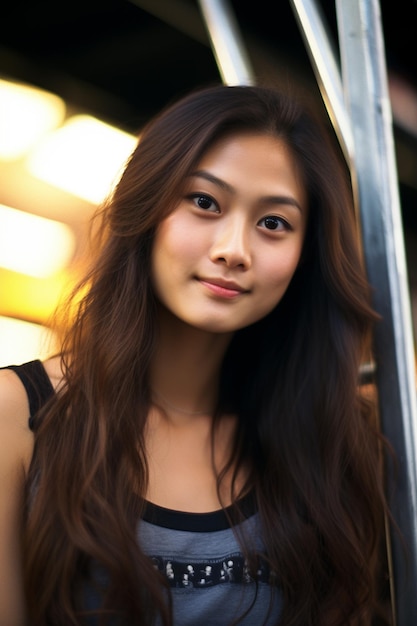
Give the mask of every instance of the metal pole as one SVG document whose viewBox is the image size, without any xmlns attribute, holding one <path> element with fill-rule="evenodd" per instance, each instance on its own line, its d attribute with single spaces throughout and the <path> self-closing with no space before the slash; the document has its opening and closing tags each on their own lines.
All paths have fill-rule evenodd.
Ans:
<svg viewBox="0 0 417 626">
<path fill-rule="evenodd" d="M 408 562 L 405 561 L 403 544 L 395 531 L 391 529 L 395 610 L 398 626 L 413 626 L 417 624 L 417 417 L 413 334 L 395 156 L 380 9 L 378 0 L 336 0 L 343 82 L 347 107 L 350 115 L 355 147 L 355 165 L 359 191 L 361 224 L 368 277 L 373 288 L 375 308 L 383 319 L 376 327 L 375 346 L 376 375 L 382 430 L 395 449 L 398 461 L 398 476 L 394 479 L 392 470 L 388 471 L 388 494 L 393 514 L 406 543 Z"/>
<path fill-rule="evenodd" d="M 350 122 L 346 108 L 340 71 L 336 58 L 336 54 L 334 44 L 331 40 L 325 25 L 322 13 L 317 3 L 313 0 L 290 0 L 294 14 L 297 20 L 316 75 L 318 85 L 347 162 L 351 164 L 354 158 L 354 147 Z"/>
<path fill-rule="evenodd" d="M 247 85 L 254 84 L 254 75 L 248 59 L 239 30 L 238 25 L 230 8 L 229 3 L 225 0 L 198 0 L 208 32 L 210 39 L 214 55 L 224 84 L 233 85 Z"/>
</svg>

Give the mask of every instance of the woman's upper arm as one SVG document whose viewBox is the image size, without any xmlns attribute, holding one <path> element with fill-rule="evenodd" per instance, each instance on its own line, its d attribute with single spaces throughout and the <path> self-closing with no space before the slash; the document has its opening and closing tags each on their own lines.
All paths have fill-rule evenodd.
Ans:
<svg viewBox="0 0 417 626">
<path fill-rule="evenodd" d="M 0 370 L 0 377 L 0 626 L 23 626 L 25 622 L 25 606 L 23 590 L 22 570 L 21 538 L 24 498 L 24 484 L 27 469 L 29 465 L 33 448 L 33 437 L 28 426 L 29 409 L 26 393 L 20 381 L 12 370 Z"/>
</svg>

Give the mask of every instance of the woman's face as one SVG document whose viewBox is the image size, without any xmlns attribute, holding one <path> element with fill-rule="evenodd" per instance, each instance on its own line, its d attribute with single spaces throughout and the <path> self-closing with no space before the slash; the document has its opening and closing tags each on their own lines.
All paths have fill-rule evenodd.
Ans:
<svg viewBox="0 0 417 626">
<path fill-rule="evenodd" d="M 308 207 L 306 193 L 296 164 L 284 142 L 268 135 L 238 134 L 218 141 L 205 155 L 187 181 L 185 192 L 175 209 L 162 221 L 156 232 L 152 256 L 152 281 L 157 298 L 173 315 L 193 327 L 216 333 L 229 333 L 251 324 L 267 315 L 280 301 L 288 286 L 300 260 L 306 228 Z"/>
</svg>

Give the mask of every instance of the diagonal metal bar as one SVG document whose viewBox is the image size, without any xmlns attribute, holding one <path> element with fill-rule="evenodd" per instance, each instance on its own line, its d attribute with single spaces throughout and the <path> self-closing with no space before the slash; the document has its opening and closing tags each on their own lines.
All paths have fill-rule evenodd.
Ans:
<svg viewBox="0 0 417 626">
<path fill-rule="evenodd" d="M 352 163 L 354 159 L 354 146 L 350 122 L 345 104 L 342 81 L 334 42 L 332 41 L 325 23 L 324 17 L 318 3 L 313 0 L 290 0 L 295 17 L 298 22 L 316 77 L 320 91 L 346 159 L 348 163 Z"/>
<path fill-rule="evenodd" d="M 249 85 L 255 83 L 254 74 L 246 52 L 237 22 L 228 2 L 225 0 L 199 0 L 199 4 L 211 43 L 212 48 L 223 83 L 230 85 Z"/>
</svg>

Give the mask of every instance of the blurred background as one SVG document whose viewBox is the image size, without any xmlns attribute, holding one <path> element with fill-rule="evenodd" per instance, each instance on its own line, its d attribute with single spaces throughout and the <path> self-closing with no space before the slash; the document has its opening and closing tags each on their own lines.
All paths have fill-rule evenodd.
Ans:
<svg viewBox="0 0 417 626">
<path fill-rule="evenodd" d="M 2 6 L 2 28 L 0 49 L 0 366 L 45 356 L 53 347 L 53 338 L 48 330 L 48 321 L 56 305 L 80 274 L 86 249 L 87 226 L 92 213 L 111 188 L 144 123 L 163 106 L 195 87 L 207 85 L 221 80 L 197 0 L 72 0 L 64 5 L 48 0 L 33 2 L 15 0 Z M 417 2 L 413 0 L 380 0 L 384 33 L 401 204 L 415 338 L 417 334 L 417 80 L 415 43 L 417 36 Z M 317 107 L 325 110 L 300 30 L 288 0 L 233 0 L 230 4 L 258 82 L 299 86 L 308 91 Z M 319 5 L 337 48 L 337 30 L 334 1 L 320 0 Z"/>
</svg>

